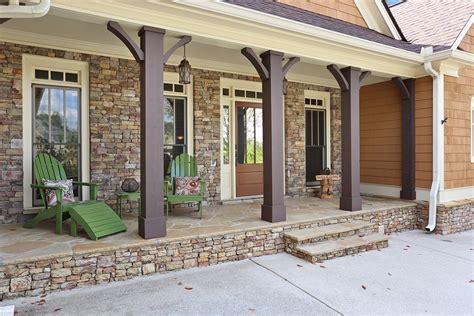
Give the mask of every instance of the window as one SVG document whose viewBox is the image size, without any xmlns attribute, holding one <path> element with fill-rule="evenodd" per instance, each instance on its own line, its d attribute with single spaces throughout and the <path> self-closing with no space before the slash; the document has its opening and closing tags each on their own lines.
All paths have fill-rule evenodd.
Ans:
<svg viewBox="0 0 474 316">
<path fill-rule="evenodd" d="M 186 108 L 186 98 L 180 97 L 166 97 L 164 103 L 164 148 L 165 174 L 169 174 L 169 164 L 178 155 L 187 152 L 187 143 L 186 128 L 187 122 L 186 115 L 187 117 Z"/>
<path fill-rule="evenodd" d="M 324 168 L 326 168 L 326 160 L 325 162 L 326 154 L 326 111 L 318 109 L 305 109 L 305 125 L 306 159 L 306 180 L 307 184 L 313 184 L 315 181 L 315 176 L 321 174 Z"/>
<path fill-rule="evenodd" d="M 229 122 L 230 116 L 230 110 L 228 105 L 224 105 L 223 108 L 223 130 L 222 134 L 223 140 L 222 138 L 223 146 L 223 164 L 227 166 L 230 162 L 230 120 Z"/>
<path fill-rule="evenodd" d="M 237 162 L 240 164 L 256 164 L 263 163 L 263 126 L 262 109 L 255 107 L 237 107 Z"/>
<path fill-rule="evenodd" d="M 81 181 L 81 166 L 80 159 L 81 155 L 80 112 L 80 97 L 81 93 L 79 88 L 69 88 L 57 86 L 33 85 L 33 138 L 32 158 L 34 163 L 34 159 L 39 152 L 47 152 L 59 160 L 64 167 L 68 179 L 72 179 L 75 181 Z M 34 196 L 33 205 L 40 205 L 39 191 L 32 195 Z M 80 198 L 80 192 L 76 186 L 74 189 L 75 196 Z"/>
<path fill-rule="evenodd" d="M 61 71 L 40 69 L 35 69 L 35 73 L 34 75 L 35 79 L 46 80 L 51 80 L 63 82 L 74 83 L 78 83 L 79 81 L 79 77 L 78 73 L 69 72 L 65 72 Z"/>
<path fill-rule="evenodd" d="M 474 97 L 472 97 L 471 100 L 471 162 L 474 163 Z"/>
<path fill-rule="evenodd" d="M 401 3 L 406 2 L 406 0 L 385 0 L 386 3 L 388 7 L 392 7 Z"/>
</svg>

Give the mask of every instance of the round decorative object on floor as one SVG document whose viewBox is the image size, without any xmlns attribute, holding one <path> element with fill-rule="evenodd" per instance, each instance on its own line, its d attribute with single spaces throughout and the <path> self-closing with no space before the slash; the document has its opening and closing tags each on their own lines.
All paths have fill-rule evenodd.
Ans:
<svg viewBox="0 0 474 316">
<path fill-rule="evenodd" d="M 121 189 L 125 192 L 131 193 L 132 192 L 136 192 L 139 188 L 139 183 L 133 178 L 128 178 L 124 180 L 121 185 Z"/>
</svg>

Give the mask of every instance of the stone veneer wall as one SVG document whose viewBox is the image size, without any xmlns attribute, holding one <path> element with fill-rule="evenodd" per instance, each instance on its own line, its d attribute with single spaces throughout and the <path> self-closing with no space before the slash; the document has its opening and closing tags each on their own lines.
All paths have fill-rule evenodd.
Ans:
<svg viewBox="0 0 474 316">
<path fill-rule="evenodd" d="M 244 230 L 236 232 L 203 237 L 175 239 L 161 242 L 144 240 L 142 245 L 138 246 L 99 250 L 89 253 L 66 255 L 49 258 L 40 258 L 17 262 L 5 263 L 0 266 L 0 300 L 8 299 L 25 296 L 33 296 L 90 285 L 130 279 L 137 276 L 212 265 L 282 252 L 284 248 L 283 232 L 345 222 L 352 220 L 366 220 L 383 227 L 386 233 L 391 233 L 415 229 L 418 225 L 420 209 L 415 205 L 379 211 L 363 211 L 350 213 L 329 219 L 296 223 L 282 223 L 267 228 Z"/>
<path fill-rule="evenodd" d="M 90 105 L 91 181 L 101 183 L 98 197 L 114 204 L 113 195 L 124 178 L 131 177 L 139 178 L 139 67 L 135 61 L 129 60 L 49 49 L 4 42 L 0 43 L 0 223 L 11 223 L 19 220 L 23 210 L 22 117 L 22 54 L 28 54 L 84 61 L 89 62 L 90 92 L 89 107 Z M 194 83 L 194 148 L 200 174 L 208 183 L 206 198 L 208 202 L 220 201 L 220 77 L 244 80 L 260 81 L 257 77 L 240 75 L 197 69 L 193 69 Z M 338 90 L 310 85 L 290 82 L 285 106 L 286 122 L 286 168 L 287 190 L 289 195 L 305 195 L 305 174 L 304 125 L 304 89 L 327 91 L 331 92 L 332 156 L 335 171 L 340 173 L 340 97 Z M 176 71 L 176 67 L 167 66 L 165 71 Z"/>
<path fill-rule="evenodd" d="M 318 86 L 294 82 L 288 82 L 287 94 L 285 97 L 285 161 L 286 194 L 292 196 L 303 196 L 309 193 L 306 187 L 306 171 L 305 138 L 305 109 L 304 90 L 322 91 L 331 93 L 330 104 L 330 121 L 331 133 L 330 137 L 331 147 L 331 166 L 329 166 L 335 174 L 341 174 L 341 98 L 339 89 Z M 333 188 L 336 195 L 340 190 L 340 182 L 338 181 Z"/>
<path fill-rule="evenodd" d="M 467 200 L 462 200 L 443 203 L 438 205 L 436 217 L 436 225 L 434 233 L 445 235 L 459 232 L 474 229 L 474 199 L 465 199 Z M 420 211 L 420 229 L 424 229 L 428 223 L 429 211 L 428 203 L 419 203 Z"/>
</svg>

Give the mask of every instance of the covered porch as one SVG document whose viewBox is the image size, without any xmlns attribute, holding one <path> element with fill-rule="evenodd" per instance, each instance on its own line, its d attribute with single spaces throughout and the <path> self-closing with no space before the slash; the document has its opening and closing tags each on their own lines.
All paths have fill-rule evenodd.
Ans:
<svg viewBox="0 0 474 316">
<path fill-rule="evenodd" d="M 93 7 L 81 8 L 81 4 L 58 1 L 47 16 L 37 21 L 5 21 L 4 39 L 16 43 L 19 32 L 23 37 L 19 44 L 28 53 L 86 61 L 90 77 L 81 91 L 88 100 L 84 100 L 91 123 L 84 131 L 82 180 L 103 184 L 100 199 L 112 200 L 120 183 L 125 177 L 140 177 L 142 210 L 138 217 L 138 229 L 126 220 L 130 231 L 110 240 L 137 239 L 136 233 L 145 239 L 183 237 L 182 233 L 214 230 L 221 233 L 247 227 L 256 228 L 264 222 L 288 224 L 296 220 L 315 220 L 328 209 L 341 215 L 364 209 L 360 186 L 360 138 L 359 91 L 362 83 L 369 84 L 393 80 L 399 88 L 403 102 L 403 134 L 402 198 L 414 199 L 414 169 L 413 90 L 406 78 L 415 77 L 419 69 L 417 54 L 408 51 L 400 52 L 402 58 L 396 60 L 376 51 L 381 45 L 366 48 L 367 52 L 355 54 L 348 38 L 342 46 L 332 41 L 321 41 L 321 35 L 301 38 L 296 46 L 293 32 L 276 27 L 271 29 L 249 27 L 243 18 L 225 18 L 222 13 L 213 14 L 212 25 L 198 25 L 211 13 L 192 4 L 158 3 L 147 2 L 142 16 L 135 11 L 132 20 L 125 2 L 101 4 L 94 2 Z M 228 185 L 222 181 L 225 171 L 232 184 L 236 183 L 234 152 L 230 151 L 226 164 L 223 121 L 226 97 L 222 77 L 257 83 L 258 89 L 241 90 L 253 93 L 262 105 L 263 119 L 263 203 L 258 217 L 258 204 L 206 208 L 203 221 L 177 215 L 166 221 L 163 208 L 164 148 L 164 115 L 162 105 L 167 93 L 176 96 L 176 91 L 164 91 L 167 80 L 163 72 L 176 72 L 176 66 L 182 58 L 181 47 L 188 42 L 187 58 L 193 67 L 195 79 L 198 73 L 205 75 L 186 87 L 192 118 L 187 123 L 187 151 L 197 157 L 202 178 L 211 183 L 205 197 L 212 203 L 219 203 Z M 306 98 L 303 89 L 328 93 L 331 104 L 325 110 L 328 115 L 325 166 L 342 177 L 341 199 L 337 201 L 299 200 L 309 204 L 296 207 L 284 198 L 285 194 L 303 195 L 307 192 L 304 166 L 305 134 L 301 132 L 304 116 Z M 24 209 L 31 208 L 31 177 L 32 153 L 23 150 L 23 167 Z M 290 95 L 295 98 L 290 105 L 288 96 L 283 100 L 283 86 L 285 77 L 289 82 Z M 189 13 L 194 16 L 185 26 L 178 23 Z M 54 52 L 30 47 L 48 47 L 48 43 L 55 43 Z M 138 135 L 137 124 L 140 129 L 140 138 L 126 139 L 131 134 Z M 31 139 L 24 139 L 23 147 L 31 146 Z M 298 114 L 297 120 L 287 115 L 292 111 Z M 31 100 L 25 92 L 25 109 Z M 124 140 L 131 150 L 124 149 L 120 144 Z M 228 33 L 217 32 L 222 25 Z M 127 74 L 119 74 L 121 68 L 126 68 Z M 228 104 L 235 109 L 237 100 Z M 294 132 L 298 138 L 288 140 Z M 133 112 L 127 109 L 133 101 Z M 52 25 L 65 25 L 60 30 Z M 235 34 L 236 29 L 247 37 Z M 131 126 L 134 130 L 120 131 Z M 236 208 L 229 212 L 224 207 Z M 53 236 L 61 239 L 67 236 Z M 82 12 L 72 15 L 72 11 Z"/>
<path fill-rule="evenodd" d="M 67 234 L 57 235 L 53 234 L 54 222 L 45 222 L 35 229 L 25 229 L 19 224 L 0 225 L 0 267 L 17 263 L 31 263 L 47 260 L 74 257 L 107 256 L 112 254 L 115 258 L 119 252 L 135 251 L 142 254 L 141 250 L 151 247 L 161 247 L 168 249 L 185 248 L 197 243 L 210 243 L 210 248 L 206 251 L 208 258 L 199 261 L 200 256 L 190 255 L 188 259 L 193 259 L 194 266 L 217 263 L 212 261 L 212 253 L 227 253 L 225 260 L 220 261 L 236 260 L 253 256 L 284 251 L 282 232 L 318 226 L 324 226 L 337 223 L 344 223 L 362 219 L 377 225 L 386 233 L 416 228 L 419 210 L 416 203 L 400 200 L 365 196 L 362 201 L 362 210 L 353 212 L 339 210 L 339 199 L 324 200 L 312 197 L 300 198 L 285 198 L 287 209 L 287 221 L 278 223 L 270 223 L 260 219 L 261 201 L 240 202 L 204 208 L 203 219 L 199 220 L 198 214 L 188 208 L 176 209 L 167 221 L 168 236 L 156 239 L 145 240 L 138 236 L 137 214 L 128 213 L 123 217 L 128 228 L 128 232 L 106 237 L 98 241 L 90 241 L 84 233 L 75 238 Z M 177 252 L 175 261 L 183 260 L 186 256 Z M 219 250 L 211 250 L 215 244 L 220 246 Z M 126 261 L 131 261 L 129 252 Z M 168 262 L 162 258 L 163 263 Z"/>
</svg>

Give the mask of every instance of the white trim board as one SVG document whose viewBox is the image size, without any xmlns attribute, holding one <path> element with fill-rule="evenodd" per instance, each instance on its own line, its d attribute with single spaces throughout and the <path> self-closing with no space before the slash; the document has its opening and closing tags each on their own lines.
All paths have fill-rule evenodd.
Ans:
<svg viewBox="0 0 474 316">
<path fill-rule="evenodd" d="M 379 196 L 383 196 L 396 198 L 400 198 L 400 193 L 401 187 L 399 186 L 388 185 L 368 183 L 360 183 L 360 189 L 361 193 Z M 417 200 L 429 201 L 429 189 L 416 188 L 416 194 Z"/>
<path fill-rule="evenodd" d="M 439 190 L 439 195 L 438 197 L 439 203 L 443 203 L 451 201 L 461 200 L 466 199 L 470 199 L 474 198 L 474 186 L 470 186 L 472 187 L 466 187 L 451 189 L 447 189 L 440 191 Z"/>
<path fill-rule="evenodd" d="M 33 118 L 32 103 L 32 84 L 36 83 L 41 84 L 51 84 L 55 82 L 34 79 L 34 69 L 37 67 L 44 69 L 60 69 L 66 71 L 79 72 L 80 84 L 72 84 L 64 82 L 56 83 L 56 85 L 63 86 L 73 86 L 81 89 L 81 168 L 81 181 L 86 182 L 90 182 L 90 145 L 89 102 L 89 65 L 87 62 L 40 56 L 34 55 L 22 54 L 22 97 L 23 153 L 23 208 L 27 209 L 32 207 L 32 190 L 30 186 L 33 182 L 33 168 L 32 145 L 33 141 L 32 136 L 32 122 Z M 82 195 L 84 200 L 89 198 L 89 187 L 82 187 Z"/>
</svg>

